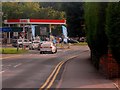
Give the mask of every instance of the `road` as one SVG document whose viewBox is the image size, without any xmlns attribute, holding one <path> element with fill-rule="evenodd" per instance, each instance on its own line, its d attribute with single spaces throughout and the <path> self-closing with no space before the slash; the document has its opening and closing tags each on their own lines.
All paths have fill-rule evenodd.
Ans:
<svg viewBox="0 0 120 90">
<path fill-rule="evenodd" d="M 75 55 L 79 54 L 79 53 L 84 51 L 84 47 L 83 49 L 82 46 L 80 51 L 76 46 L 76 48 L 70 49 L 66 49 L 64 50 L 60 49 L 59 48 L 58 53 L 54 54 L 39 54 L 39 52 L 37 51 L 30 52 L 29 54 L 25 54 L 17 57 L 13 57 L 4 59 L 4 57 L 3 56 L 2 67 L 2 82 L 3 88 L 27 88 L 25 87 L 34 88 L 40 88 L 40 87 L 45 81 L 50 74 L 53 70 L 57 64 L 63 60 L 69 59 L 71 57 Z M 11 83 L 12 82 L 14 83 Z"/>
<path fill-rule="evenodd" d="M 37 51 L 30 51 L 28 54 L 14 55 L 16 57 L 12 57 L 4 58 L 7 56 L 3 55 L 2 66 L 2 72 L 1 70 L 2 76 L 2 87 L 5 88 L 37 88 L 37 90 L 41 88 L 74 88 L 87 87 L 91 87 L 91 85 L 93 85 L 92 87 L 93 89 L 96 82 L 107 83 L 109 84 L 100 85 L 94 87 L 100 87 L 106 86 L 106 88 L 115 88 L 115 87 L 110 80 L 106 80 L 105 78 L 101 77 L 99 73 L 93 68 L 91 64 L 88 60 L 90 58 L 89 49 L 87 46 L 72 46 L 71 49 L 58 49 L 58 52 L 55 54 L 39 54 L 39 52 Z M 92 81 L 92 82 L 90 81 L 91 79 Z M 92 84 L 93 82 L 94 84 L 94 85 Z M 87 74 L 89 75 L 84 75 Z"/>
</svg>

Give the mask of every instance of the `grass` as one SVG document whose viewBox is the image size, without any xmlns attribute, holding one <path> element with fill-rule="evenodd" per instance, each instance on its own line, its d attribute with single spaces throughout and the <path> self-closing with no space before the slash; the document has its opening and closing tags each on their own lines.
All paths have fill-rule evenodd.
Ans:
<svg viewBox="0 0 120 90">
<path fill-rule="evenodd" d="M 80 43 L 75 43 L 72 45 L 80 45 L 81 46 L 88 45 L 87 42 L 78 42 Z"/>
<path fill-rule="evenodd" d="M 76 45 L 81 46 L 88 45 L 87 42 L 80 42 L 76 43 L 73 43 L 69 45 L 75 45 L 78 46 Z M 61 47 L 61 44 L 57 44 L 58 47 Z M 67 44 L 64 44 L 65 47 Z"/>
<path fill-rule="evenodd" d="M 26 53 L 28 50 L 19 49 L 17 52 L 17 48 L 0 48 L 0 53 L 5 54 L 19 54 Z"/>
</svg>

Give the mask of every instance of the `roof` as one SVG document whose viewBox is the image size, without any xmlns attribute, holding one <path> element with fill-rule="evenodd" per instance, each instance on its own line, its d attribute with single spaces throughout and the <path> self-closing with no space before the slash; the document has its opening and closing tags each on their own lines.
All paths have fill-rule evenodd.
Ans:
<svg viewBox="0 0 120 90">
<path fill-rule="evenodd" d="M 9 20 L 4 20 L 4 24 L 66 24 L 66 20 L 62 20 L 48 19 L 7 19 Z"/>
</svg>

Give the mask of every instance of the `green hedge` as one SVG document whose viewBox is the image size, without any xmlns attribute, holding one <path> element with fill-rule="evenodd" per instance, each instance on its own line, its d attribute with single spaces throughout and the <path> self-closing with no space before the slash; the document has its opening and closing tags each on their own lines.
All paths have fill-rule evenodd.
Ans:
<svg viewBox="0 0 120 90">
<path fill-rule="evenodd" d="M 85 3 L 85 9 L 84 7 L 85 13 L 85 21 L 86 27 L 87 41 L 89 46 L 91 50 L 91 58 L 93 59 L 91 59 L 94 65 L 98 68 L 99 66 L 99 60 L 102 55 L 106 53 L 107 53 L 107 48 L 108 42 L 107 37 L 105 33 L 105 21 L 106 17 L 105 8 L 107 7 L 107 3 Z"/>
<path fill-rule="evenodd" d="M 112 53 L 117 62 L 120 63 L 120 32 L 120 2 L 115 2 L 103 3 L 97 2 L 99 3 L 85 3 L 85 9 L 84 7 L 85 13 L 85 21 L 87 37 L 87 41 L 89 46 L 91 50 L 91 55 L 92 61 L 95 66 L 98 66 L 100 58 L 100 57 L 108 52 L 108 49 L 111 50 Z"/>
<path fill-rule="evenodd" d="M 106 30 L 109 41 L 109 47 L 111 50 L 114 57 L 117 61 L 119 64 L 120 62 L 120 55 L 119 57 L 120 53 L 120 2 L 115 2 L 117 3 L 109 3 L 108 6 L 107 10 L 106 23 Z"/>
</svg>

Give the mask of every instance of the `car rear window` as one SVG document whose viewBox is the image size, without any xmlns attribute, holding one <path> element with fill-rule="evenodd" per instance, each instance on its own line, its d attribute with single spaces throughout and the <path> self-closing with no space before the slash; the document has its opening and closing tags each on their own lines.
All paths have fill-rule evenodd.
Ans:
<svg viewBox="0 0 120 90">
<path fill-rule="evenodd" d="M 12 40 L 12 43 L 17 43 L 17 40 Z"/>
<path fill-rule="evenodd" d="M 24 42 L 28 42 L 28 40 L 24 40 Z"/>
<path fill-rule="evenodd" d="M 38 42 L 32 42 L 35 43 L 40 43 Z"/>
<path fill-rule="evenodd" d="M 17 40 L 20 42 L 22 42 L 22 40 Z"/>
</svg>

